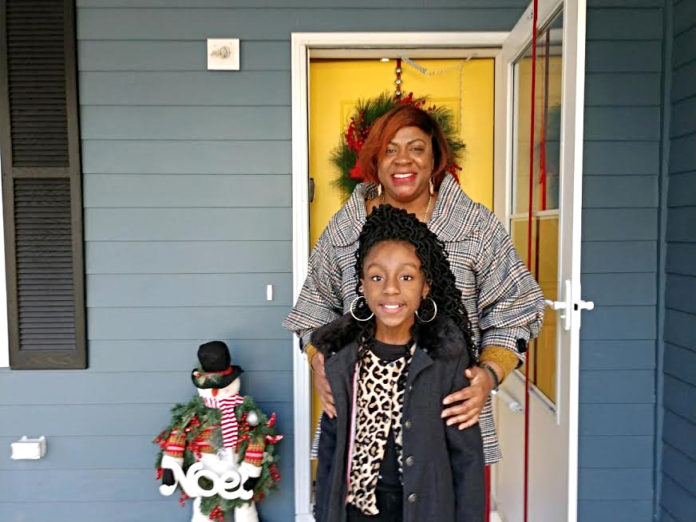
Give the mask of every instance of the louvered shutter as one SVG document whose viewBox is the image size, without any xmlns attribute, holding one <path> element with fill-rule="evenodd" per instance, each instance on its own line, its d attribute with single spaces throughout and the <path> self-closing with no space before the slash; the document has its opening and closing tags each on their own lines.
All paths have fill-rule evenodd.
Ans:
<svg viewBox="0 0 696 522">
<path fill-rule="evenodd" d="M 75 26 L 73 2 L 60 0 L 2 0 L 2 55 L 0 64 L 2 172 L 10 353 L 10 366 L 19 369 L 60 368 L 86 368 L 81 177 L 75 56 Z"/>
</svg>

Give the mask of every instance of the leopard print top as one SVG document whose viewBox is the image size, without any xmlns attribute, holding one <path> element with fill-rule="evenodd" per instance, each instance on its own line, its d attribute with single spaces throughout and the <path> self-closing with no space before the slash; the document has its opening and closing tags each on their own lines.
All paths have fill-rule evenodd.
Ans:
<svg viewBox="0 0 696 522">
<path fill-rule="evenodd" d="M 376 502 L 376 486 L 378 481 L 380 465 L 384 457 L 388 435 L 392 430 L 398 458 L 400 475 L 402 467 L 402 413 L 407 372 L 413 350 L 413 346 L 406 356 L 390 362 L 381 359 L 370 350 L 366 350 L 359 364 L 356 395 L 356 404 L 353 452 L 350 458 L 349 485 L 347 501 L 368 515 L 375 515 L 379 513 Z"/>
</svg>

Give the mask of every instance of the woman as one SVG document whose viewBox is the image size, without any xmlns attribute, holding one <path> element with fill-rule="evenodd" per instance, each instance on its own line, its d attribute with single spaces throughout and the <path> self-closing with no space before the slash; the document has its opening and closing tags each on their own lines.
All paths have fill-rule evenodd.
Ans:
<svg viewBox="0 0 696 522">
<path fill-rule="evenodd" d="M 456 181 L 446 170 L 451 158 L 444 133 L 426 111 L 405 104 L 391 110 L 376 121 L 359 155 L 360 167 L 367 182 L 359 184 L 345 205 L 333 216 L 310 255 L 308 274 L 297 302 L 282 325 L 301 337 L 315 377 L 315 385 L 322 401 L 324 412 L 333 419 L 336 412 L 329 386 L 324 373 L 324 357 L 308 344 L 312 332 L 347 312 L 356 296 L 355 253 L 358 247 L 358 237 L 368 214 L 378 205 L 386 203 L 414 214 L 430 228 L 444 244 L 470 320 L 478 365 L 464 372 L 471 385 L 444 398 L 442 417 L 462 430 L 479 422 L 483 439 L 486 465 L 501 459 L 493 421 L 490 394 L 507 375 L 522 362 L 528 341 L 538 334 L 543 320 L 544 300 L 538 285 L 521 261 L 504 229 L 492 213 L 466 196 Z"/>
</svg>

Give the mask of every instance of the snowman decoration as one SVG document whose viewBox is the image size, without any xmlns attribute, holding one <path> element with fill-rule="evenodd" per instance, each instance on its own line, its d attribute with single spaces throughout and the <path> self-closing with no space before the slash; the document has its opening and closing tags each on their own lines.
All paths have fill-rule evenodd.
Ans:
<svg viewBox="0 0 696 522">
<path fill-rule="evenodd" d="M 194 498 L 191 522 L 224 521 L 227 514 L 233 512 L 235 522 L 259 522 L 255 503 L 275 487 L 280 478 L 274 447 L 283 437 L 274 431 L 275 413 L 269 418 L 257 407 L 252 398 L 240 396 L 240 376 L 243 372 L 241 367 L 231 365 L 231 358 L 227 345 L 220 341 L 211 341 L 200 346 L 198 350 L 199 367 L 192 371 L 192 380 L 199 393 L 187 404 L 178 404 L 172 408 L 172 422 L 154 441 L 161 447 L 156 464 L 161 481 L 160 492 L 164 495 L 171 495 L 177 490 L 182 491 L 179 501 L 183 507 L 188 498 Z"/>
</svg>

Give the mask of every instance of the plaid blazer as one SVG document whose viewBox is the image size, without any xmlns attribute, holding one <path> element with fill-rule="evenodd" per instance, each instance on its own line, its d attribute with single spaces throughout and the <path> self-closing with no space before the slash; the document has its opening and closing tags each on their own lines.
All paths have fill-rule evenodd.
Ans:
<svg viewBox="0 0 696 522">
<path fill-rule="evenodd" d="M 507 233 L 494 215 L 482 205 L 474 202 L 462 191 L 454 178 L 447 174 L 442 183 L 428 226 L 445 245 L 450 265 L 471 323 L 474 345 L 478 353 L 491 345 L 512 350 L 522 362 L 525 355 L 518 352 L 518 340 L 528 341 L 538 335 L 543 321 L 544 301 L 540 288 L 519 257 Z M 308 274 L 296 303 L 282 325 L 302 338 L 303 343 L 308 343 L 313 330 L 348 312 L 356 293 L 355 257 L 359 235 L 366 218 L 365 200 L 376 197 L 376 186 L 364 183 L 358 185 L 347 202 L 332 218 L 317 242 L 309 258 Z M 500 459 L 490 397 L 479 418 L 484 444 L 484 451 L 487 465 Z"/>
</svg>

